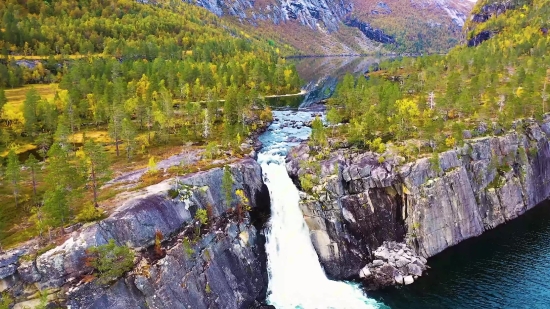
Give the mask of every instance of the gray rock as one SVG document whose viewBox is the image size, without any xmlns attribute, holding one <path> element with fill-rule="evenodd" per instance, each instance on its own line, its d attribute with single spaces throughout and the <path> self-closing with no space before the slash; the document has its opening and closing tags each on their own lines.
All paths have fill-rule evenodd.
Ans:
<svg viewBox="0 0 550 309">
<path fill-rule="evenodd" d="M 404 284 L 407 285 L 411 284 L 415 281 L 414 280 L 413 276 L 405 276 L 404 279 Z"/>
<path fill-rule="evenodd" d="M 2 267 L 0 267 L 0 279 L 4 279 L 14 274 L 17 268 L 14 264 L 12 264 Z"/>
<path fill-rule="evenodd" d="M 14 264 L 18 262 L 19 258 L 23 253 L 19 250 L 14 250 L 0 255 L 0 268 L 3 267 L 9 266 L 10 264 Z"/>
<path fill-rule="evenodd" d="M 401 285 L 404 284 L 404 279 L 402 275 L 400 274 L 396 275 L 394 278 L 396 283 Z"/>
<path fill-rule="evenodd" d="M 374 256 L 379 259 L 384 260 L 388 260 L 388 259 L 390 255 L 389 251 L 385 248 L 383 250 L 374 252 Z"/>
<path fill-rule="evenodd" d="M 396 262 L 396 266 L 399 268 L 403 267 L 410 263 L 410 260 L 409 260 L 405 258 L 402 257 L 398 258 Z"/>
<path fill-rule="evenodd" d="M 21 263 L 21 264 L 17 269 L 19 276 L 25 283 L 29 284 L 37 282 L 41 279 L 41 275 L 38 271 L 34 262 L 35 261 L 28 261 Z"/>
<path fill-rule="evenodd" d="M 376 259 L 378 260 L 373 260 L 372 265 L 375 267 L 381 266 L 385 263 L 383 262 L 385 261 L 381 260 Z"/>
<path fill-rule="evenodd" d="M 407 265 L 407 272 L 411 275 L 417 276 L 421 276 L 422 274 L 422 269 L 417 265 L 413 263 L 411 263 Z"/>
<path fill-rule="evenodd" d="M 359 274 L 360 279 L 361 278 L 365 278 L 370 276 L 371 274 L 370 270 L 369 270 L 368 266 L 364 266 L 366 267 L 362 268 Z"/>
</svg>

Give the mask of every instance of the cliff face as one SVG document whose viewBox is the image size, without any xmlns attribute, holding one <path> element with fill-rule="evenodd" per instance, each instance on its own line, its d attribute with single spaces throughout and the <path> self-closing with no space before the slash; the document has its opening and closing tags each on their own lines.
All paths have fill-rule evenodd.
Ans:
<svg viewBox="0 0 550 309">
<path fill-rule="evenodd" d="M 36 292 L 40 290 L 47 293 L 53 301 L 76 308 L 248 308 L 258 299 L 262 299 L 263 290 L 267 283 L 263 238 L 247 216 L 240 224 L 231 208 L 236 206 L 238 199 L 235 195 L 232 204 L 226 202 L 221 189 L 223 169 L 217 168 L 211 170 L 165 181 L 135 194 L 107 219 L 86 226 L 72 233 L 63 244 L 34 258 L 20 258 L 29 250 L 24 248 L 0 257 L 0 269 L 2 289 L 12 294 L 21 308 L 38 303 Z M 126 244 L 136 251 L 135 266 L 133 270 L 110 285 L 99 285 L 96 280 L 89 282 L 85 277 L 93 271 L 85 262 L 87 248 L 107 243 L 109 239 L 114 239 L 117 244 Z M 262 180 L 260 166 L 250 158 L 230 166 L 234 190 L 241 189 L 249 200 L 253 213 L 263 210 L 269 211 L 269 194 Z M 184 241 L 184 236 L 189 236 L 189 231 L 197 231 L 192 221 L 198 209 L 206 209 L 208 205 L 212 206 L 211 228 Z M 166 238 L 161 247 L 167 254 L 156 257 L 151 249 L 157 230 Z"/>
<path fill-rule="evenodd" d="M 330 275 L 335 278 L 345 278 L 357 276 L 366 262 L 372 259 L 372 251 L 381 245 L 383 241 L 405 241 L 423 257 L 430 257 L 466 239 L 479 235 L 485 231 L 516 217 L 540 203 L 550 196 L 550 143 L 550 118 L 540 125 L 531 121 L 519 122 L 515 131 L 500 136 L 486 137 L 468 140 L 465 146 L 439 154 L 439 160 L 425 158 L 403 165 L 397 163 L 398 159 L 384 161 L 375 153 L 354 153 L 347 149 L 340 150 L 321 163 L 320 181 L 313 189 L 313 196 L 304 196 L 302 207 L 312 234 L 312 238 L 323 264 Z M 295 178 L 308 170 L 297 162 L 308 157 L 306 144 L 289 155 L 286 167 Z"/>
<path fill-rule="evenodd" d="M 260 32 L 283 41 L 294 46 L 305 53 L 345 54 L 379 50 L 381 44 L 395 44 L 398 35 L 401 42 L 408 41 L 417 41 L 423 45 L 419 50 L 411 50 L 410 46 L 402 47 L 404 52 L 441 51 L 451 47 L 447 41 L 459 42 L 461 28 L 476 0 L 453 1 L 449 0 L 422 0 L 414 1 L 392 0 L 381 1 L 375 0 L 354 0 L 350 1 L 336 0 L 237 0 L 233 1 L 221 0 L 184 0 L 185 2 L 203 7 L 220 16 L 228 16 L 245 25 L 253 25 L 249 28 L 252 32 L 257 27 L 261 28 Z M 433 40 L 439 44 L 431 44 Z M 392 45 L 391 49 L 397 48 Z"/>
<path fill-rule="evenodd" d="M 284 23 L 288 21 L 298 21 L 301 25 L 316 29 L 321 27 L 330 31 L 337 31 L 341 18 L 352 11 L 352 4 L 345 1 L 339 0 L 284 0 L 264 1 L 242 0 L 233 1 L 213 0 L 183 0 L 186 2 L 204 7 L 219 16 L 226 15 L 237 16 L 239 19 L 254 23 L 261 21 L 269 21 L 275 24 Z"/>
</svg>

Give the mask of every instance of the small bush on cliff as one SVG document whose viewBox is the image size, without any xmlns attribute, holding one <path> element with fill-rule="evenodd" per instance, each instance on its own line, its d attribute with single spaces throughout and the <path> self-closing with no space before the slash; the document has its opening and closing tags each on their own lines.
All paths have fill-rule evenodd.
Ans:
<svg viewBox="0 0 550 309">
<path fill-rule="evenodd" d="M 195 215 L 195 219 L 199 221 L 201 224 L 202 225 L 207 225 L 208 223 L 208 214 L 206 210 L 204 209 L 198 209 Z"/>
<path fill-rule="evenodd" d="M 76 220 L 80 222 L 91 222 L 99 220 L 104 218 L 105 216 L 106 215 L 91 203 L 87 203 L 76 217 Z"/>
<path fill-rule="evenodd" d="M 315 181 L 313 176 L 309 174 L 304 174 L 299 177 L 301 187 L 304 192 L 309 192 L 310 194 L 312 190 L 315 185 Z"/>
<path fill-rule="evenodd" d="M 110 239 L 108 243 L 104 245 L 89 248 L 87 251 L 87 264 L 97 270 L 100 283 L 104 284 L 123 275 L 126 272 L 133 268 L 134 252 L 129 247 L 116 245 L 113 239 Z"/>
<path fill-rule="evenodd" d="M 440 164 L 439 153 L 435 152 L 429 160 L 432 170 L 437 174 L 441 173 L 442 171 Z"/>
</svg>

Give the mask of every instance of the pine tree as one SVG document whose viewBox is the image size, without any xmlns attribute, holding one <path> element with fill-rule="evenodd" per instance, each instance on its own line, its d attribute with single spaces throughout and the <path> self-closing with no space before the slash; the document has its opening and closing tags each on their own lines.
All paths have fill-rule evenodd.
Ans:
<svg viewBox="0 0 550 309">
<path fill-rule="evenodd" d="M 31 174 L 31 178 L 33 191 L 33 203 L 37 205 L 37 183 L 36 174 L 39 168 L 39 162 L 33 154 L 30 154 L 29 158 L 25 161 L 25 166 L 29 168 Z"/>
<path fill-rule="evenodd" d="M 124 142 L 126 150 L 126 154 L 128 161 L 132 157 L 135 146 L 136 131 L 134 126 L 132 122 L 128 118 L 124 118 L 122 121 L 120 131 L 120 137 L 123 142 Z"/>
<path fill-rule="evenodd" d="M 224 193 L 226 204 L 229 207 L 231 207 L 233 199 L 233 179 L 230 170 L 229 166 L 225 166 L 224 168 L 222 182 L 222 190 Z"/>
<path fill-rule="evenodd" d="M 316 117 L 312 122 L 312 127 L 311 140 L 314 146 L 327 147 L 328 143 L 325 130 L 324 125 L 322 121 L 319 117 Z"/>
<path fill-rule="evenodd" d="M 11 149 L 8 154 L 7 160 L 6 175 L 7 180 L 9 181 L 11 186 L 15 201 L 16 207 L 18 206 L 18 200 L 20 187 L 21 175 L 21 165 L 17 156 L 17 155 L 13 149 Z"/>
<path fill-rule="evenodd" d="M 32 88 L 26 93 L 26 97 L 23 103 L 23 114 L 25 121 L 25 131 L 31 135 L 35 135 L 37 129 L 38 123 L 38 117 L 37 110 L 38 104 L 40 100 L 40 96 L 35 88 Z"/>
<path fill-rule="evenodd" d="M 0 115 L 3 107 L 7 102 L 7 98 L 5 92 L 3 88 L 0 88 Z"/>
<path fill-rule="evenodd" d="M 95 207 L 98 207 L 98 189 L 101 184 L 108 178 L 110 174 L 109 163 L 108 159 L 107 154 L 103 146 L 90 139 L 85 143 L 83 148 L 86 158 L 88 170 L 89 177 L 88 177 L 91 183 L 91 187 L 93 192 L 93 202 Z"/>
<path fill-rule="evenodd" d="M 116 106 L 115 106 L 111 112 L 111 113 L 108 126 L 109 128 L 109 133 L 110 137 L 114 140 L 115 144 L 117 158 L 119 155 L 119 143 L 121 139 L 122 123 L 124 118 L 124 114 L 121 108 Z"/>
<path fill-rule="evenodd" d="M 69 149 L 58 143 L 54 143 L 48 151 L 48 159 L 46 169 L 45 183 L 47 184 L 47 189 L 44 195 L 44 211 L 48 218 L 48 225 L 55 226 L 63 225 L 68 222 L 71 212 L 70 206 L 73 201 L 80 196 L 81 190 L 85 180 L 82 167 L 79 161 L 70 156 Z"/>
</svg>

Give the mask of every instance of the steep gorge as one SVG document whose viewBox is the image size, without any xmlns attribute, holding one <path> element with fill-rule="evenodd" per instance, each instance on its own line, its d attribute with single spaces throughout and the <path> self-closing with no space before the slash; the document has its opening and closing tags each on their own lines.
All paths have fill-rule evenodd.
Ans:
<svg viewBox="0 0 550 309">
<path fill-rule="evenodd" d="M 311 232 L 311 237 L 323 265 L 328 274 L 334 278 L 357 278 L 360 270 L 372 257 L 372 252 L 385 241 L 405 241 L 424 257 L 428 258 L 462 241 L 475 236 L 517 217 L 550 197 L 550 121 L 548 114 L 543 123 L 539 124 L 531 120 L 517 122 L 515 130 L 497 136 L 483 137 L 468 140 L 463 147 L 441 153 L 435 159 L 425 158 L 404 164 L 404 158 L 381 159 L 380 155 L 372 153 L 358 153 L 349 149 L 341 149 L 319 163 L 320 178 L 310 194 L 303 197 L 302 208 Z M 302 145 L 287 156 L 287 168 L 291 176 L 297 178 L 304 173 L 311 173 L 311 168 L 299 162 L 309 159 L 308 145 Z"/>
</svg>

